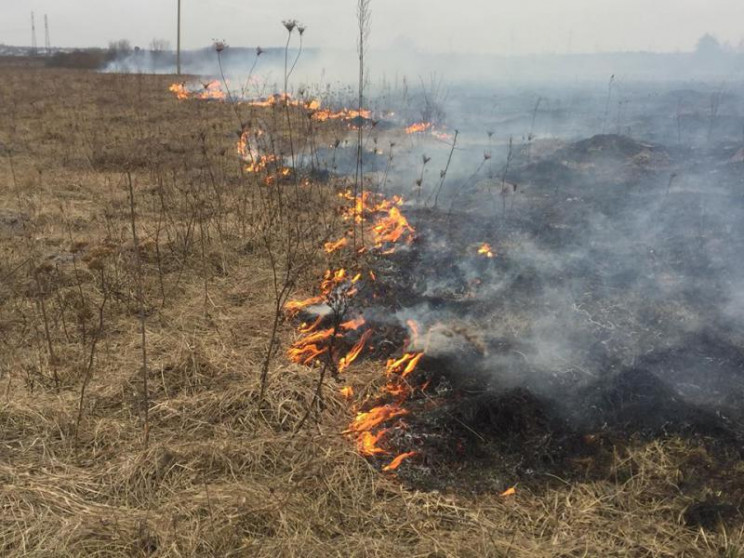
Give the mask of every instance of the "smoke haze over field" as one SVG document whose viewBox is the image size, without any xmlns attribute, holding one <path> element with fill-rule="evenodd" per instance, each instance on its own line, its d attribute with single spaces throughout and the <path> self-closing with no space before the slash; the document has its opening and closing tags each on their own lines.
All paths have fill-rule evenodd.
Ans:
<svg viewBox="0 0 744 558">
<path fill-rule="evenodd" d="M 711 33 L 736 48 L 742 39 L 740 23 L 744 18 L 744 4 L 735 0 L 656 0 L 652 2 L 637 0 L 564 0 L 548 3 L 536 0 L 498 4 L 488 0 L 437 1 L 409 0 L 403 3 L 390 0 L 373 0 L 371 48 L 418 49 L 425 52 L 497 53 L 503 54 L 628 51 L 690 51 L 703 33 Z M 167 39 L 175 47 L 176 0 L 114 0 L 103 2 L 96 0 L 0 0 L 0 44 L 30 45 L 30 11 L 48 15 L 52 45 L 66 47 L 106 46 L 109 41 L 124 38 L 145 48 L 153 38 Z M 342 48 L 353 46 L 355 39 L 355 3 L 344 0 L 301 2 L 290 0 L 256 3 L 237 0 L 214 0 L 207 2 L 183 1 L 183 44 L 186 49 L 207 45 L 213 39 L 224 39 L 233 45 L 277 45 L 282 39 L 280 19 L 298 18 L 308 26 L 307 43 L 309 47 Z M 37 35 L 43 44 L 43 32 L 37 19 Z"/>
</svg>

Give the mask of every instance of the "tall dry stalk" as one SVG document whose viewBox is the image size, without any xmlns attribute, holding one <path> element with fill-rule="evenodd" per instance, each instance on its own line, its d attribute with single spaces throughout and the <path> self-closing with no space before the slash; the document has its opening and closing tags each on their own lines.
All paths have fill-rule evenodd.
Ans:
<svg viewBox="0 0 744 558">
<path fill-rule="evenodd" d="M 459 131 L 455 129 L 455 132 L 451 148 L 445 168 L 440 172 L 440 182 L 437 190 L 434 196 L 434 208 L 437 208 L 439 196 L 443 187 L 452 159 L 454 151 L 456 147 Z"/>
<path fill-rule="evenodd" d="M 364 196 L 363 171 L 363 151 L 364 131 L 361 113 L 364 107 L 365 71 L 365 48 L 371 29 L 371 15 L 370 8 L 371 0 L 358 0 L 357 7 L 358 41 L 357 47 L 358 55 L 358 107 L 359 119 L 357 129 L 357 144 L 355 177 L 353 193 L 356 198 Z M 364 245 L 364 217 L 363 212 L 354 219 L 354 226 L 352 232 L 352 237 L 354 248 Z M 359 221 L 359 239 L 357 239 L 356 222 Z"/>
<path fill-rule="evenodd" d="M 97 345 L 103 333 L 104 325 L 104 312 L 109 296 L 109 291 L 106 284 L 104 270 L 101 266 L 100 273 L 101 288 L 103 295 L 101 304 L 98 308 L 98 324 L 97 329 L 93 332 L 86 366 L 80 390 L 80 394 L 75 429 L 75 440 L 78 440 L 80 425 L 82 420 L 85 396 L 86 391 L 93 375 L 93 370 Z"/>
<path fill-rule="evenodd" d="M 139 306 L 139 315 L 141 335 L 142 373 L 144 424 L 144 445 L 146 449 L 149 442 L 149 402 L 148 379 L 146 338 L 146 321 L 144 301 L 143 272 L 139 249 L 139 244 L 137 235 L 134 191 L 131 173 L 127 172 L 127 178 L 129 194 L 131 226 L 136 270 L 137 286 L 137 295 Z"/>
</svg>

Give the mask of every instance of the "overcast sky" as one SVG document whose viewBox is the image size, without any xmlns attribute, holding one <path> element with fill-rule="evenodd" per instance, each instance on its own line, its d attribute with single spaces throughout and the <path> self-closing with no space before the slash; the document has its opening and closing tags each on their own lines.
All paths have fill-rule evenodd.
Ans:
<svg viewBox="0 0 744 558">
<path fill-rule="evenodd" d="M 574 52 L 648 50 L 662 51 L 691 50 L 701 35 L 708 32 L 736 47 L 744 36 L 744 0 L 371 0 L 372 18 L 371 47 L 406 46 L 428 51 L 496 53 Z M 153 38 L 166 39 L 175 48 L 176 0 L 0 0 L 0 44 L 31 45 L 30 13 L 36 12 L 37 44 L 44 45 L 43 15 L 48 14 L 52 46 L 106 46 L 110 40 L 125 38 L 145 48 Z M 285 34 L 279 20 L 296 17 L 307 25 L 306 46 L 353 48 L 355 32 L 354 23 L 356 0 L 183 0 L 183 48 L 205 47 L 214 39 L 224 39 L 232 46 L 274 46 L 282 43 Z"/>
</svg>

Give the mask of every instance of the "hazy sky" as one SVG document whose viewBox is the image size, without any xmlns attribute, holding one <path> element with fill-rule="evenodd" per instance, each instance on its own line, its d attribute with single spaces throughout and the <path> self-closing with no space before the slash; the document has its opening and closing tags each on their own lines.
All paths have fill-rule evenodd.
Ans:
<svg viewBox="0 0 744 558">
<path fill-rule="evenodd" d="M 736 47 L 744 35 L 744 0 L 475 0 L 371 0 L 373 16 L 371 47 L 415 46 L 422 50 L 505 53 L 614 51 L 619 50 L 691 50 L 699 37 L 707 31 Z M 109 40 L 127 38 L 135 45 L 146 47 L 153 38 L 167 39 L 175 48 L 176 0 L 0 0 L 0 44 L 31 45 L 30 12 L 36 12 L 38 45 L 44 45 L 43 14 L 48 14 L 52 46 L 106 46 Z M 183 47 L 188 48 L 207 46 L 213 39 L 224 39 L 233 46 L 274 46 L 282 43 L 285 34 L 280 19 L 296 18 L 307 24 L 306 42 L 307 46 L 354 47 L 356 0 L 183 0 Z"/>
</svg>

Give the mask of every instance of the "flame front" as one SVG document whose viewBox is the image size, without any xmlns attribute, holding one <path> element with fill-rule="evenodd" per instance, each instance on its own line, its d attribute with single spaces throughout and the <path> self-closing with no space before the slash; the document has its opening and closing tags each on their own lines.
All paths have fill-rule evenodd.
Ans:
<svg viewBox="0 0 744 558">
<path fill-rule="evenodd" d="M 382 396 L 395 402 L 379 405 L 357 413 L 346 432 L 354 437 L 359 454 L 369 457 L 379 457 L 392 453 L 387 433 L 405 426 L 399 419 L 410 412 L 403 406 L 407 398 L 417 390 L 425 390 L 428 383 L 417 387 L 411 383 L 411 376 L 424 356 L 424 352 L 407 352 L 402 355 L 388 360 L 384 370 L 387 380 L 381 391 Z M 306 365 L 314 364 L 322 357 L 339 372 L 344 372 L 370 347 L 374 330 L 362 315 L 343 321 L 334 328 L 328 328 L 329 314 L 321 314 L 311 323 L 303 323 L 298 327 L 302 337 L 294 342 L 287 353 L 291 361 Z M 369 229 L 367 245 L 354 247 L 358 254 L 376 252 L 382 255 L 392 253 L 399 245 L 414 242 L 415 231 L 401 211 L 403 199 L 398 197 L 388 199 L 368 191 L 357 197 L 347 191 L 339 193 L 339 197 L 350 203 L 342 213 L 345 222 L 361 223 Z M 327 303 L 332 309 L 339 296 L 352 297 L 358 293 L 363 277 L 374 283 L 377 279 L 373 270 L 358 271 L 353 274 L 344 268 L 326 271 L 320 284 L 320 295 L 303 300 L 290 302 L 284 307 L 290 315 L 315 304 Z M 351 232 L 341 238 L 324 244 L 324 251 L 329 254 L 351 248 Z M 396 470 L 405 460 L 413 456 L 416 452 L 407 452 L 399 455 L 383 468 L 384 472 Z M 353 395 L 352 386 L 345 386 L 339 393 L 349 400 Z M 355 335 L 360 335 L 342 357 L 339 348 L 348 345 Z M 414 339 L 419 335 L 418 324 L 408 321 Z"/>
<path fill-rule="evenodd" d="M 174 83 L 170 85 L 169 90 L 170 91 L 175 94 L 178 100 L 184 100 L 189 98 L 189 93 L 184 83 Z"/>
<path fill-rule="evenodd" d="M 420 123 L 415 123 L 409 126 L 405 130 L 406 134 L 413 134 L 426 132 L 432 128 L 433 124 L 429 122 L 418 122 Z"/>
<path fill-rule="evenodd" d="M 183 82 L 178 83 L 174 83 L 169 86 L 169 91 L 175 94 L 178 100 L 185 100 L 191 98 L 202 100 L 215 100 L 222 101 L 227 99 L 227 95 L 222 89 L 221 83 L 217 80 L 213 80 L 201 84 L 201 88 L 191 89 Z"/>
</svg>

